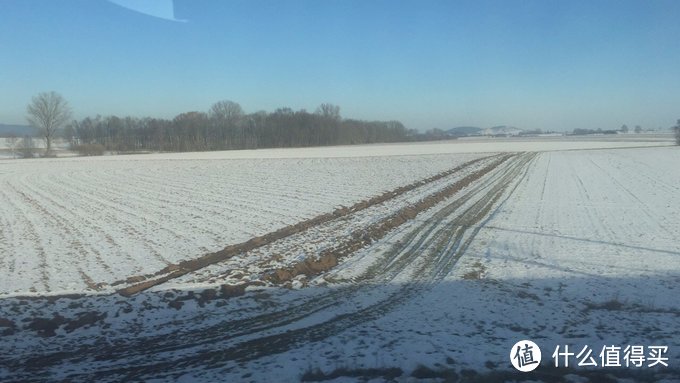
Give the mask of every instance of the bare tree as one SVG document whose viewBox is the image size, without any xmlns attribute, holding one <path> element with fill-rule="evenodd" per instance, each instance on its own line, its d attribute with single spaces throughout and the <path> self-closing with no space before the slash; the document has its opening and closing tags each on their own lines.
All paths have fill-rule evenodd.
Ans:
<svg viewBox="0 0 680 383">
<path fill-rule="evenodd" d="M 320 115 L 327 118 L 338 121 L 340 120 L 340 107 L 329 103 L 322 103 L 316 110 L 316 114 Z"/>
<path fill-rule="evenodd" d="M 242 117 L 244 113 L 241 107 L 238 103 L 228 100 L 224 100 L 213 104 L 210 110 L 210 117 L 218 120 L 234 122 L 235 121 Z"/>
<path fill-rule="evenodd" d="M 52 91 L 41 93 L 33 97 L 31 102 L 27 107 L 27 120 L 33 126 L 39 128 L 46 143 L 46 147 L 45 156 L 49 156 L 51 152 L 52 141 L 58 129 L 71 119 L 71 110 L 66 100 L 58 93 Z"/>
<path fill-rule="evenodd" d="M 18 138 L 14 133 L 10 133 L 6 138 L 6 142 L 8 146 L 13 158 L 16 158 L 16 146 L 18 142 Z"/>
<path fill-rule="evenodd" d="M 234 148 L 242 146 L 244 141 L 243 134 L 243 129 L 240 129 L 240 123 L 243 118 L 244 114 L 243 110 L 239 104 L 235 102 L 227 100 L 223 100 L 213 104 L 209 112 L 209 117 L 211 121 L 211 126 L 212 130 L 210 134 L 211 140 L 215 144 L 217 148 Z"/>
<path fill-rule="evenodd" d="M 211 107 L 208 113 L 196 112 L 182 113 L 172 120 L 145 118 L 118 117 L 114 116 L 89 118 L 73 122 L 63 130 L 64 136 L 69 137 L 80 146 L 99 144 L 109 151 L 140 150 L 179 151 L 198 150 L 218 150 L 275 147 L 290 147 L 406 141 L 416 139 L 417 134 L 409 133 L 399 121 L 365 121 L 340 118 L 338 105 L 322 104 L 313 115 L 304 109 L 297 111 L 287 107 L 280 108 L 271 113 L 263 111 L 246 115 L 237 103 L 230 101 L 220 101 Z"/>
<path fill-rule="evenodd" d="M 63 133 L 63 138 L 68 141 L 70 149 L 75 147 L 79 145 L 76 141 L 76 130 L 79 124 L 78 121 L 74 120 L 69 124 L 65 126 Z"/>
<path fill-rule="evenodd" d="M 634 129 L 634 131 L 636 134 L 640 134 L 642 131 L 642 127 L 640 125 L 636 125 Z"/>
<path fill-rule="evenodd" d="M 624 126 L 623 124 L 620 130 L 623 133 L 628 133 L 629 131 L 629 130 L 628 126 L 624 124 Z"/>
<path fill-rule="evenodd" d="M 35 148 L 34 147 L 33 138 L 27 135 L 23 137 L 19 151 L 19 155 L 23 158 L 33 158 L 34 156 L 33 152 Z"/>
<path fill-rule="evenodd" d="M 678 119 L 677 122 L 676 126 L 673 128 L 675 133 L 675 135 L 676 145 L 680 145 L 680 119 Z"/>
</svg>

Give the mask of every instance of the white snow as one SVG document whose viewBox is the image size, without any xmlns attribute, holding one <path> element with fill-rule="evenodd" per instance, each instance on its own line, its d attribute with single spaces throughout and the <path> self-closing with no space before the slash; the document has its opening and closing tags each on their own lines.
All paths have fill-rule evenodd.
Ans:
<svg viewBox="0 0 680 383">
<path fill-rule="evenodd" d="M 10 161 L 0 164 L 0 265 L 5 272 L 0 282 L 0 293 L 61 292 L 79 292 L 87 287 L 86 282 L 111 282 L 159 270 L 168 264 L 194 258 L 333 210 L 340 205 L 347 206 L 386 191 L 441 172 L 487 154 L 469 154 L 360 158 L 196 159 L 189 153 L 186 160 L 160 159 L 156 156 L 138 156 L 133 160 L 96 161 L 63 159 Z"/>
<path fill-rule="evenodd" d="M 603 345 L 666 345 L 673 368 L 680 359 L 680 302 L 677 297 L 680 286 L 680 151 L 677 147 L 653 147 L 667 142 L 607 141 L 512 141 L 507 146 L 531 147 L 540 152 L 497 202 L 462 257 L 444 278 L 418 288 L 407 300 L 356 325 L 318 341 L 302 343 L 285 352 L 242 362 L 230 362 L 179 371 L 190 381 L 298 380 L 303 372 L 317 368 L 321 370 L 400 367 L 408 374 L 421 364 L 433 368 L 472 369 L 480 372 L 511 368 L 508 354 L 514 342 L 530 338 L 542 348 L 545 366 L 557 344 L 575 349 L 588 345 L 598 354 Z M 342 155 L 317 158 L 315 151 L 293 154 L 275 151 L 261 159 L 226 159 L 234 153 L 171 155 L 166 154 L 83 160 L 8 161 L 0 163 L 1 225 L 0 257 L 2 293 L 55 290 L 84 291 L 80 270 L 100 281 L 158 267 L 153 250 L 163 258 L 175 260 L 252 236 L 445 170 L 482 154 L 451 154 L 360 157 L 341 149 Z M 418 263 L 408 264 L 386 283 L 354 282 L 354 278 L 380 260 L 382 254 L 437 212 L 435 207 L 342 262 L 336 269 L 311 281 L 307 288 L 298 279 L 293 290 L 266 287 L 250 288 L 245 296 L 201 307 L 192 299 L 180 311 L 168 307 L 162 296 L 210 286 L 209 278 L 237 265 L 237 261 L 207 268 L 151 292 L 126 300 L 115 295 L 91 296 L 74 309 L 68 300 L 22 304 L 4 297 L 0 318 L 11 318 L 16 322 L 58 312 L 67 317 L 88 309 L 107 313 L 106 326 L 95 326 L 45 339 L 26 329 L 1 339 L 16 361 L 36 352 L 50 353 L 103 338 L 123 345 L 141 336 L 181 334 L 202 339 L 202 330 L 229 321 L 254 319 L 343 291 L 322 310 L 258 332 L 223 338 L 187 349 L 173 349 L 153 355 L 158 360 L 180 360 L 199 352 L 225 350 L 257 337 L 280 334 L 332 320 L 384 301 L 419 279 Z M 46 372 L 55 378 L 68 378 L 70 374 L 120 367 L 141 360 L 133 356 L 117 360 L 72 360 L 68 367 L 56 365 Z M 286 259 L 298 259 L 302 247 L 313 253 L 326 246 L 324 239 L 301 236 L 271 246 Z M 418 192 L 352 218 L 347 227 L 360 226 L 420 197 Z M 416 144 L 405 152 L 459 145 L 455 144 Z M 463 191 L 480 191 L 468 204 L 483 196 L 485 180 Z M 581 148 L 634 146 L 626 149 L 564 150 L 579 143 Z M 329 225 L 313 233 L 318 236 L 344 226 Z M 266 256 L 257 252 L 243 257 L 244 264 Z M 559 151 L 542 150 L 546 145 L 562 146 Z M 482 271 L 480 278 L 470 276 L 472 271 Z M 392 152 L 402 145 L 386 145 Z M 428 252 L 427 241 L 418 251 Z"/>
</svg>

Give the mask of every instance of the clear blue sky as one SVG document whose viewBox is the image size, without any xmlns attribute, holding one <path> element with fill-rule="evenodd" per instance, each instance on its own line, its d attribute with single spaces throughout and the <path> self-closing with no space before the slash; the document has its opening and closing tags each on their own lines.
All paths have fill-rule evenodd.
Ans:
<svg viewBox="0 0 680 383">
<path fill-rule="evenodd" d="M 481 1 L 317 0 L 303 1 L 269 0 L 208 1 L 174 0 L 175 17 L 188 22 L 175 22 L 138 13 L 104 0 L 0 0 L 0 122 L 25 124 L 25 109 L 32 96 L 42 91 L 57 90 L 69 101 L 77 118 L 99 114 L 166 117 L 193 110 L 205 111 L 216 101 L 227 99 L 239 102 L 247 112 L 287 107 L 312 111 L 323 101 L 340 105 L 342 116 L 366 119 L 398 119 L 411 128 L 424 129 L 507 124 L 530 129 L 617 128 L 624 124 L 655 128 L 671 126 L 680 116 L 680 1 L 570 1 Z"/>
</svg>

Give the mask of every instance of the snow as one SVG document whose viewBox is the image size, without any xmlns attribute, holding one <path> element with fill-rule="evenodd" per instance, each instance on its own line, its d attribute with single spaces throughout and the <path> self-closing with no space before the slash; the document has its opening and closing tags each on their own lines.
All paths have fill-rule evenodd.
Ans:
<svg viewBox="0 0 680 383">
<path fill-rule="evenodd" d="M 535 341 L 543 350 L 542 368 L 552 363 L 550 356 L 557 345 L 578 349 L 590 345 L 596 358 L 603 345 L 667 345 L 672 369 L 680 358 L 680 302 L 677 298 L 680 281 L 680 150 L 675 147 L 642 147 L 666 142 L 608 141 L 570 142 L 550 141 L 507 141 L 509 146 L 533 147 L 537 154 L 520 154 L 475 183 L 343 260 L 337 267 L 305 282 L 298 278 L 292 289 L 251 285 L 244 296 L 204 304 L 188 298 L 181 309 L 168 308 L 168 301 L 230 280 L 222 275 L 239 266 L 256 279 L 260 261 L 281 252 L 280 263 L 292 262 L 316 252 L 354 228 L 384 217 L 462 177 L 453 175 L 352 216 L 202 270 L 130 298 L 104 294 L 75 299 L 25 301 L 6 297 L 0 302 L 0 318 L 10 318 L 20 326 L 36 317 L 50 317 L 55 311 L 68 318 L 90 311 L 108 314 L 103 323 L 69 332 L 59 328 L 56 337 L 42 338 L 24 327 L 0 339 L 10 358 L 0 377 L 25 378 L 26 369 L 13 369 L 30 355 L 76 352 L 77 356 L 34 372 L 33 378 L 71 379 L 102 371 L 113 371 L 101 381 L 125 378 L 200 381 L 297 381 L 305 371 L 401 367 L 407 376 L 421 365 L 434 369 L 473 370 L 481 373 L 511 369 L 508 354 L 512 345 L 523 338 Z M 40 249 L 61 269 L 47 272 L 50 289 L 84 291 L 80 269 L 100 280 L 160 265 L 137 255 L 151 248 L 171 259 L 193 256 L 202 247 L 209 251 L 209 241 L 200 242 L 202 233 L 222 246 L 242 238 L 229 232 L 240 229 L 245 237 L 389 190 L 487 154 L 441 154 L 361 157 L 337 148 L 344 156 L 315 157 L 315 152 L 264 155 L 262 159 L 233 159 L 233 153 L 167 155 L 134 156 L 130 159 L 10 161 L 0 164 L 0 193 L 5 194 L 0 210 L 3 238 L 22 238 L 18 242 L 0 241 L 2 270 L 12 270 L 2 291 L 48 290 L 40 284 Z M 461 219 L 500 183 L 506 186 L 483 219 L 468 227 Z M 97 249 L 102 259 L 82 255 L 57 263 L 74 238 L 82 238 L 85 251 Z M 120 355 L 98 361 L 78 353 L 89 343 L 93 353 L 108 343 L 120 346 Z M 157 363 L 167 363 L 161 373 L 117 376 L 116 369 Z M 469 239 L 469 246 L 443 274 L 436 273 L 443 255 L 454 253 Z M 298 336 L 279 353 L 251 347 L 260 338 L 269 346 L 279 347 L 290 333 Z M 152 357 L 125 348 L 158 345 Z M 98 230 L 113 234 L 114 244 L 101 244 Z M 39 255 L 14 256 L 25 246 Z M 563 147 L 578 144 L 593 150 L 567 150 Z M 457 243 L 450 242 L 457 230 L 465 230 Z M 546 145 L 564 146 L 558 151 L 543 151 Z M 32 268 L 17 266 L 34 257 Z M 111 269 L 95 270 L 103 259 Z M 414 144 L 417 151 L 436 144 Z M 569 379 L 579 382 L 578 367 Z M 137 238 L 121 228 L 137 229 Z M 253 214 L 252 221 L 233 221 Z M 633 148 L 592 149 L 599 147 L 620 146 Z M 252 358 L 246 351 L 266 353 Z M 440 211 L 450 213 L 434 221 Z M 276 319 L 281 311 L 291 316 Z M 223 356 L 240 355 L 240 361 Z M 393 151 L 401 145 L 386 145 Z"/>
<path fill-rule="evenodd" d="M 64 159 L 32 161 L 8 161 L 0 166 L 0 223 L 0 264 L 6 272 L 0 283 L 0 293 L 24 294 L 34 292 L 79 292 L 87 288 L 87 282 L 111 282 L 159 270 L 168 264 L 197 257 L 330 211 L 341 205 L 347 206 L 385 191 L 438 173 L 484 155 L 472 154 L 378 157 L 368 161 L 362 158 L 306 158 L 198 160 L 191 153 L 186 160 L 159 159 L 155 156 L 138 156 L 138 160 L 93 161 Z"/>
<path fill-rule="evenodd" d="M 558 344 L 579 350 L 587 344 L 597 356 L 604 345 L 667 345 L 671 364 L 680 359 L 678 286 L 680 281 L 680 175 L 676 166 L 680 159 L 680 151 L 674 148 L 605 151 L 543 153 L 532 165 L 528 174 L 477 235 L 461 261 L 445 280 L 406 304 L 378 319 L 347 330 L 341 334 L 283 354 L 256 360 L 246 365 L 257 381 L 273 376 L 296 380 L 296 375 L 313 367 L 328 373 L 339 367 L 364 368 L 400 367 L 409 372 L 421 365 L 490 371 L 488 365 L 509 368 L 508 352 L 515 341 L 529 338 L 542 346 L 545 364 L 552 363 L 551 354 Z M 483 279 L 469 280 L 462 277 L 480 263 L 486 268 Z M 613 301 L 622 303 L 621 308 L 610 308 L 606 304 Z M 352 269 L 353 262 L 343 264 L 343 269 Z M 218 375 L 207 371 L 202 379 Z M 227 377 L 238 377 L 223 370 Z"/>
<path fill-rule="evenodd" d="M 55 161 L 106 161 L 191 160 L 261 159 L 376 157 L 391 156 L 446 154 L 539 151 L 572 150 L 606 148 L 619 148 L 649 146 L 668 146 L 674 143 L 673 134 L 663 134 L 596 135 L 586 136 L 571 136 L 513 137 L 500 138 L 490 137 L 465 137 L 454 140 L 407 143 L 394 143 L 302 148 L 281 148 L 180 153 L 162 153 L 119 155 L 107 155 L 98 157 L 62 158 Z M 68 143 L 57 141 L 55 147 L 65 149 Z M 0 137 L 0 150 L 8 145 Z M 42 140 L 34 140 L 36 147 L 43 145 Z M 67 154 L 60 151 L 59 156 Z M 44 158 L 39 161 L 49 161 Z"/>
</svg>

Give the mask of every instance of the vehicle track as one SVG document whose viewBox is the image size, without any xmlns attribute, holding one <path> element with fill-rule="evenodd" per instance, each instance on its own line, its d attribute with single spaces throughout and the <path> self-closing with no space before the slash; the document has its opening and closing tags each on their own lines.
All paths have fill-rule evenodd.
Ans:
<svg viewBox="0 0 680 383">
<path fill-rule="evenodd" d="M 504 161 L 510 156 L 506 155 L 494 155 L 469 161 L 461 165 L 423 180 L 417 181 L 355 204 L 350 207 L 345 207 L 338 209 L 331 213 L 323 214 L 307 220 L 280 229 L 238 244 L 227 246 L 225 249 L 167 267 L 152 274 L 133 277 L 142 281 L 117 290 L 122 296 L 130 296 L 150 288 L 214 264 L 222 262 L 235 256 L 272 243 L 285 238 L 305 231 L 312 227 L 345 217 L 373 206 L 384 202 L 422 186 L 446 177 L 479 162 L 490 160 L 499 163 Z M 110 284 L 114 286 L 123 285 L 127 281 L 117 281 Z"/>
<path fill-rule="evenodd" d="M 489 215 L 492 207 L 504 193 L 507 186 L 517 183 L 522 170 L 534 156 L 525 154 L 501 174 L 483 197 L 464 210 L 461 215 L 440 225 L 447 218 L 463 205 L 463 201 L 456 200 L 441 210 L 433 217 L 424 223 L 416 232 L 425 229 L 427 234 L 412 238 L 401 252 L 405 252 L 410 263 L 417 258 L 423 258 L 421 267 L 414 273 L 417 277 L 411 283 L 405 284 L 386 299 L 357 311 L 342 314 L 331 320 L 314 325 L 263 337 L 247 340 L 232 347 L 199 353 L 183 361 L 171 363 L 180 370 L 201 365 L 219 365 L 229 361 L 242 362 L 286 351 L 311 342 L 319 341 L 355 326 L 378 318 L 399 305 L 418 295 L 446 276 L 467 248 L 480 228 L 477 224 Z M 330 295 L 336 302 L 349 297 L 343 295 L 357 294 L 359 289 L 374 287 L 360 284 L 358 288 L 338 291 Z M 386 271 L 393 273 L 388 278 L 393 278 L 401 267 L 398 263 L 391 265 Z M 435 242 L 424 255 L 419 252 L 423 250 L 424 242 Z M 272 328 L 272 324 L 268 326 L 252 329 L 258 333 Z M 137 371 L 125 373 L 125 378 L 137 378 Z M 463 199 L 469 200 L 474 192 L 470 191 Z M 305 304 L 304 308 L 315 306 L 313 302 Z M 315 311 L 329 307 L 315 307 Z M 154 373 L 153 367 L 147 373 Z M 290 323 L 290 319 L 285 319 L 286 324 Z"/>
<path fill-rule="evenodd" d="M 13 361 L 11 369 L 17 371 L 44 372 L 51 366 L 73 363 L 89 363 L 82 357 L 87 354 L 103 364 L 94 372 L 67 376 L 69 380 L 138 380 L 150 375 L 157 377 L 176 377 L 188 368 L 207 367 L 227 367 L 229 363 L 239 363 L 279 353 L 330 337 L 352 327 L 376 319 L 426 290 L 448 275 L 481 228 L 480 224 L 487 217 L 503 195 L 518 184 L 527 166 L 534 158 L 535 154 L 522 154 L 513 157 L 450 200 L 436 206 L 439 210 L 411 226 L 401 242 L 380 256 L 372 266 L 350 284 L 328 289 L 310 299 L 281 310 L 238 320 L 227 321 L 207 328 L 194 328 L 173 337 L 155 336 L 130 339 L 127 343 L 114 346 L 103 341 L 91 346 L 81 346 L 76 349 L 21 361 Z M 351 310 L 345 303 L 378 286 L 388 285 L 405 272 L 409 273 L 410 283 L 395 284 L 381 301 Z M 289 326 L 333 306 L 341 309 L 339 314 L 331 319 L 295 328 Z"/>
</svg>

